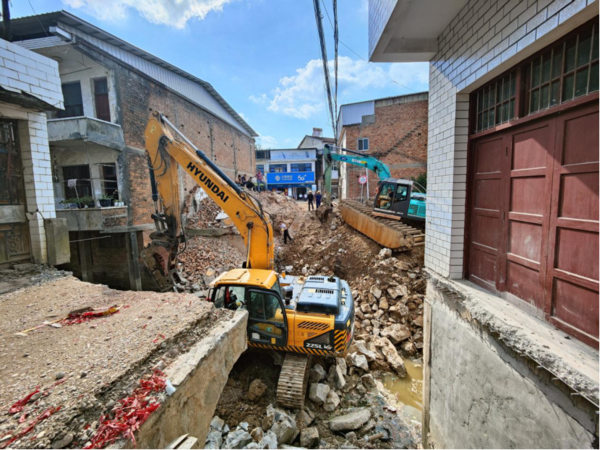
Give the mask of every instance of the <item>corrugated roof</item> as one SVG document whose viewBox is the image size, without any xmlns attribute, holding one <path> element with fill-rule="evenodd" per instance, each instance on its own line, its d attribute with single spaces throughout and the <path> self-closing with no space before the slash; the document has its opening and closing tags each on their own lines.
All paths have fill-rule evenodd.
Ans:
<svg viewBox="0 0 600 450">
<path fill-rule="evenodd" d="M 259 135 L 247 123 L 225 100 L 214 88 L 211 84 L 123 40 L 65 11 L 58 11 L 32 16 L 27 16 L 11 20 L 14 41 L 46 36 L 50 25 L 55 25 L 59 22 L 63 23 L 92 37 L 116 47 L 154 64 L 202 86 L 238 123 L 251 136 L 255 137 Z M 218 116 L 224 119 L 217 112 L 212 111 Z M 0 30 L 3 29 L 0 23 Z"/>
</svg>

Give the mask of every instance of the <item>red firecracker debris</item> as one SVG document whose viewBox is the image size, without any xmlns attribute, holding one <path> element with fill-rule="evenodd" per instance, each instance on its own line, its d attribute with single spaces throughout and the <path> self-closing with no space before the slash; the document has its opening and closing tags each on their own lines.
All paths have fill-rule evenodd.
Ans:
<svg viewBox="0 0 600 450">
<path fill-rule="evenodd" d="M 115 314 L 119 312 L 122 307 L 112 306 L 112 307 L 100 310 L 96 310 L 84 312 L 70 313 L 67 318 L 62 320 L 61 323 L 63 325 L 71 325 L 83 323 L 99 318 Z"/>
<path fill-rule="evenodd" d="M 23 437 L 29 433 L 35 428 L 37 424 L 46 419 L 61 409 L 60 405 L 59 407 L 46 409 L 46 411 L 38 416 L 22 431 L 16 435 L 0 448 L 5 448 L 9 446 L 15 441 Z"/>
<path fill-rule="evenodd" d="M 156 370 L 150 379 L 140 380 L 140 385 L 129 397 L 119 400 L 119 404 L 113 408 L 114 418 L 110 419 L 105 416 L 100 417 L 100 426 L 92 438 L 89 444 L 83 448 L 90 449 L 95 449 L 102 448 L 122 438 L 130 439 L 135 447 L 136 443 L 134 434 L 139 428 L 160 405 L 157 399 L 148 395 L 152 392 L 160 392 L 164 390 L 166 386 L 166 377 L 163 372 Z"/>
<path fill-rule="evenodd" d="M 161 338 L 164 340 L 166 338 L 164 334 L 158 334 L 156 338 L 153 341 L 153 343 L 157 343 Z"/>
<path fill-rule="evenodd" d="M 23 410 L 25 406 L 34 395 L 39 392 L 39 387 L 35 387 L 37 388 L 32 392 L 11 406 L 8 412 L 10 414 L 14 414 Z"/>
</svg>

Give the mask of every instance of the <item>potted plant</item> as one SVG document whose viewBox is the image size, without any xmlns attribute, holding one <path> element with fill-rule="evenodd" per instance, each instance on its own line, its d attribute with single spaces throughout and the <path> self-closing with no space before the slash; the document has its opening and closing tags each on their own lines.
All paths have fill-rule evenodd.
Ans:
<svg viewBox="0 0 600 450">
<path fill-rule="evenodd" d="M 93 197 L 89 196 L 83 196 L 78 198 L 78 205 L 80 209 L 94 207 L 94 201 Z"/>
<path fill-rule="evenodd" d="M 99 203 L 101 207 L 110 207 L 112 204 L 112 200 L 113 200 L 112 196 L 106 195 L 101 195 L 99 198 Z"/>
<path fill-rule="evenodd" d="M 64 205 L 65 209 L 76 209 L 79 207 L 78 203 L 78 199 L 69 198 L 60 201 L 60 204 Z"/>
</svg>

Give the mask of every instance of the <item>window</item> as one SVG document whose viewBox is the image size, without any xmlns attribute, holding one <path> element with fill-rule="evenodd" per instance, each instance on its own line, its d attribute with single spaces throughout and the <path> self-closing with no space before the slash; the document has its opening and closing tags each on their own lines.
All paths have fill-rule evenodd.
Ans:
<svg viewBox="0 0 600 450">
<path fill-rule="evenodd" d="M 259 172 L 263 174 L 264 174 L 264 165 L 258 165 L 256 166 L 257 170 L 257 174 Z"/>
<path fill-rule="evenodd" d="M 107 78 L 101 78 L 93 80 L 94 90 L 94 98 L 95 102 L 96 118 L 106 121 L 110 122 L 111 120 L 109 103 L 108 90 Z"/>
<path fill-rule="evenodd" d="M 283 316 L 279 299 L 276 295 L 271 294 L 264 292 L 254 291 L 250 291 L 247 308 L 249 313 L 249 319 L 251 323 L 253 320 L 283 323 Z"/>
<path fill-rule="evenodd" d="M 270 159 L 270 151 L 268 150 L 257 150 L 255 153 L 256 159 L 259 160 L 266 159 Z"/>
<path fill-rule="evenodd" d="M 476 124 L 476 131 L 482 131 L 507 122 L 515 118 L 516 91 L 516 71 L 514 71 L 481 89 L 476 94 L 477 115 Z"/>
<path fill-rule="evenodd" d="M 22 176 L 22 166 L 20 149 L 17 143 L 15 129 L 16 125 L 11 122 L 2 121 L 0 124 L 0 205 L 16 205 L 24 203 L 24 186 Z"/>
<path fill-rule="evenodd" d="M 80 82 L 67 83 L 62 85 L 62 88 L 64 100 L 64 110 L 58 112 L 58 117 L 75 117 L 84 115 L 82 97 Z"/>
<path fill-rule="evenodd" d="M 103 195 L 110 196 L 114 199 L 119 199 L 118 190 L 116 164 L 102 164 L 102 179 Z"/>
<path fill-rule="evenodd" d="M 237 307 L 241 306 L 244 301 L 245 297 L 245 287 L 241 286 L 220 286 L 216 291 L 214 295 L 214 301 L 215 307 L 220 308 L 225 307 L 232 308 L 236 309 Z"/>
<path fill-rule="evenodd" d="M 269 173 L 278 173 L 287 172 L 287 164 L 270 164 L 269 167 Z"/>
<path fill-rule="evenodd" d="M 92 191 L 89 166 L 87 165 L 79 165 L 77 166 L 71 166 L 63 167 L 64 186 L 65 192 L 65 198 L 72 198 L 70 199 L 85 197 L 92 197 Z M 68 180 L 76 180 L 71 182 Z"/>
<path fill-rule="evenodd" d="M 574 36 L 533 59 L 529 64 L 529 89 L 527 95 L 529 114 L 537 112 L 598 90 L 598 33 L 597 24 L 578 33 Z"/>
<path fill-rule="evenodd" d="M 369 139 L 367 138 L 361 138 L 357 140 L 357 147 L 358 151 L 368 151 L 369 149 Z"/>
<path fill-rule="evenodd" d="M 291 172 L 310 172 L 312 171 L 312 167 L 311 163 L 295 163 L 290 165 L 291 167 Z"/>
</svg>

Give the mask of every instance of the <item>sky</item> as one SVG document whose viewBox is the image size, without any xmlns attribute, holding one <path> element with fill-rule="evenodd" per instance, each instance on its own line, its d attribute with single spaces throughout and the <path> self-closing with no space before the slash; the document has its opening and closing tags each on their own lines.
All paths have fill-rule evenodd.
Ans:
<svg viewBox="0 0 600 450">
<path fill-rule="evenodd" d="M 12 2 L 11 13 L 13 18 L 60 10 L 65 10 L 174 65 L 210 83 L 259 135 L 256 142 L 264 148 L 296 148 L 305 135 L 312 133 L 313 127 L 323 128 L 325 136 L 333 136 L 325 92 L 321 55 L 312 0 L 21 0 Z M 338 4 L 339 50 L 338 105 L 428 90 L 428 63 L 381 64 L 368 62 L 368 0 L 340 0 Z M 332 27 L 324 10 L 323 25 L 327 43 L 328 58 L 331 68 L 334 54 Z M 322 4 L 332 18 L 332 0 L 322 0 Z"/>
</svg>

